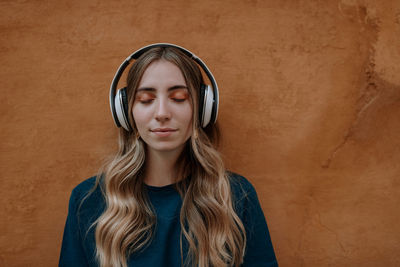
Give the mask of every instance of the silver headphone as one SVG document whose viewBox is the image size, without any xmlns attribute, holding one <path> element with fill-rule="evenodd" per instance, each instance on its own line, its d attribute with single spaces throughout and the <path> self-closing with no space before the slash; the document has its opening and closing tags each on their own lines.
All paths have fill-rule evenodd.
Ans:
<svg viewBox="0 0 400 267">
<path fill-rule="evenodd" d="M 209 85 L 202 84 L 200 89 L 199 106 L 199 118 L 202 128 L 206 127 L 210 122 L 215 123 L 218 115 L 219 97 L 218 87 L 213 75 L 204 62 L 187 49 L 173 44 L 165 43 L 156 43 L 141 48 L 128 56 L 118 69 L 112 81 L 110 88 L 110 107 L 114 121 L 117 127 L 122 127 L 128 131 L 132 131 L 133 127 L 129 124 L 128 115 L 129 111 L 128 106 L 126 87 L 116 90 L 119 80 L 123 72 L 129 64 L 132 59 L 138 59 L 142 54 L 155 47 L 173 47 L 178 49 L 196 62 L 204 71 L 211 83 L 211 86 Z"/>
</svg>

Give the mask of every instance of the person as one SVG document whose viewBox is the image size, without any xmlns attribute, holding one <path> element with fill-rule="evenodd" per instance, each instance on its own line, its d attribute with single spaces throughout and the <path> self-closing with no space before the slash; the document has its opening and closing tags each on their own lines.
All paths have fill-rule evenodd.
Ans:
<svg viewBox="0 0 400 267">
<path fill-rule="evenodd" d="M 254 188 L 246 178 L 226 170 L 220 155 L 216 149 L 220 135 L 215 121 L 218 113 L 218 88 L 213 76 L 203 61 L 184 48 L 170 44 L 153 44 L 138 50 L 125 60 L 114 77 L 110 92 L 110 104 L 115 122 L 119 127 L 119 151 L 103 167 L 99 174 L 84 181 L 74 188 L 70 197 L 68 214 L 65 226 L 59 262 L 59 266 L 201 266 L 278 266 L 265 218 Z M 127 87 L 116 91 L 116 86 L 123 71 L 134 58 L 127 79 Z M 205 72 L 212 85 L 205 85 L 201 70 Z"/>
</svg>

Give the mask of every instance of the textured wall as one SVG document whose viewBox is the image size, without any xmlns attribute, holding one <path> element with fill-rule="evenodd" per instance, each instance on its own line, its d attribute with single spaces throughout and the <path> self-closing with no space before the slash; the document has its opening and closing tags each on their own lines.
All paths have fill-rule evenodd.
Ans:
<svg viewBox="0 0 400 267">
<path fill-rule="evenodd" d="M 57 264 L 70 191 L 78 182 L 96 173 L 103 157 L 116 149 L 116 132 L 108 108 L 108 87 L 115 71 L 123 59 L 132 51 L 146 44 L 159 41 L 177 43 L 194 51 L 210 66 L 218 80 L 221 91 L 220 123 L 224 137 L 221 148 L 229 168 L 248 177 L 256 187 L 268 221 L 277 256 L 281 266 L 400 266 L 400 150 L 400 1 L 347 0 L 309 1 L 270 0 L 217 1 L 211 0 L 147 1 L 46 1 L 2 0 L 0 21 L 1 129 L 0 266 L 53 266 Z"/>
</svg>

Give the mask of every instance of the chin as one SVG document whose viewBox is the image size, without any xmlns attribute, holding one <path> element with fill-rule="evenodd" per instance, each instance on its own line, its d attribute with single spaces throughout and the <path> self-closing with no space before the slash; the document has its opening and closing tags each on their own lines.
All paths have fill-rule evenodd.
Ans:
<svg viewBox="0 0 400 267">
<path fill-rule="evenodd" d="M 148 148 L 158 152 L 173 152 L 177 150 L 183 150 L 185 143 L 181 144 L 181 143 L 178 144 L 168 143 L 167 142 L 163 144 L 147 144 Z"/>
</svg>

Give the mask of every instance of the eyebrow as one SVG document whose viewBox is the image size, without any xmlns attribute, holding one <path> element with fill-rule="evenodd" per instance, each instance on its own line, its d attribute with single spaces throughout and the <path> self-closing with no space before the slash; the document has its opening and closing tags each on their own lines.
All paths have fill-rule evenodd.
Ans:
<svg viewBox="0 0 400 267">
<path fill-rule="evenodd" d="M 169 93 L 171 91 L 172 91 L 180 89 L 188 89 L 188 87 L 184 85 L 175 85 L 173 86 L 168 88 Z M 155 88 L 151 87 L 141 87 L 137 89 L 136 92 L 146 91 L 155 92 L 156 90 Z"/>
</svg>

